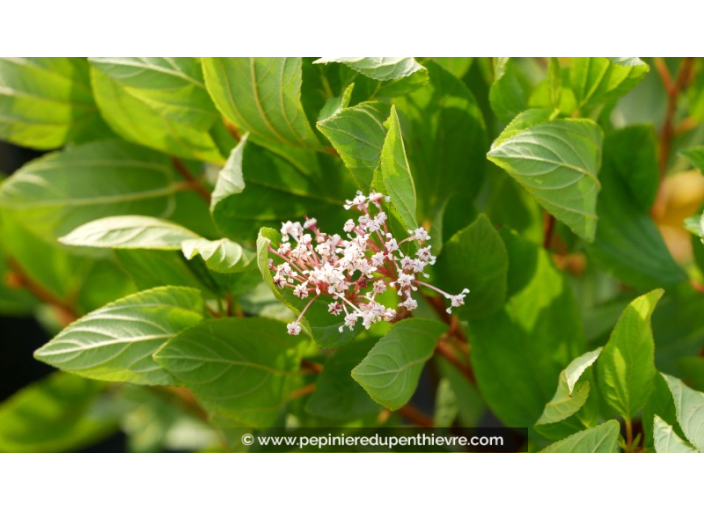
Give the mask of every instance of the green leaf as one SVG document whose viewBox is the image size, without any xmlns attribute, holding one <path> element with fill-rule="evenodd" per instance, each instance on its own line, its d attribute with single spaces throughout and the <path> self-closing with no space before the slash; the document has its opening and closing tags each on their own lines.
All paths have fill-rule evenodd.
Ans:
<svg viewBox="0 0 704 510">
<path fill-rule="evenodd" d="M 344 319 L 340 316 L 335 316 L 329 313 L 327 308 L 331 300 L 327 297 L 319 297 L 308 308 L 305 314 L 300 321 L 302 331 L 316 341 L 323 348 L 334 348 L 339 347 L 351 341 L 363 327 L 359 324 L 351 331 L 346 327 L 340 332 L 339 328 L 344 325 Z M 295 296 L 290 288 L 281 289 L 274 284 L 271 272 L 269 268 L 269 259 L 274 257 L 268 250 L 270 246 L 276 248 L 280 245 L 281 233 L 269 228 L 262 228 L 257 241 L 257 263 L 263 279 L 275 297 L 298 317 L 309 302 L 309 299 L 301 300 Z"/>
<path fill-rule="evenodd" d="M 677 420 L 681 427 L 687 439 L 692 445 L 700 451 L 704 451 L 704 393 L 695 391 L 683 384 L 681 380 L 665 374 L 662 374 L 670 389 L 674 400 L 677 416 Z"/>
<path fill-rule="evenodd" d="M 413 318 L 397 322 L 391 329 L 371 350 L 361 363 L 354 368 L 351 375 L 367 392 L 375 401 L 391 410 L 396 410 L 404 406 L 411 398 L 416 389 L 425 362 L 432 357 L 440 336 L 446 332 L 447 326 L 437 321 Z"/>
<path fill-rule="evenodd" d="M 670 425 L 657 415 L 654 416 L 654 439 L 655 449 L 657 453 L 698 453 L 698 451 L 681 439 Z"/>
<path fill-rule="evenodd" d="M 36 232 L 51 239 L 66 234 L 81 225 L 98 218 L 128 214 L 158 216 L 167 214 L 173 206 L 173 195 L 180 188 L 173 180 L 172 170 L 166 157 L 143 148 L 119 141 L 93 143 L 72 148 L 64 152 L 54 153 L 30 162 L 4 182 L 0 188 L 0 206 L 12 211 L 15 217 Z"/>
<path fill-rule="evenodd" d="M 473 61 L 473 57 L 433 57 L 433 60 L 456 77 L 461 79 L 469 70 Z"/>
<path fill-rule="evenodd" d="M 644 446 L 650 451 L 654 451 L 654 419 L 656 415 L 668 423 L 676 426 L 677 422 L 676 410 L 670 389 L 664 378 L 656 376 L 655 378 L 653 391 L 641 414 L 641 422 L 643 427 L 644 437 Z"/>
<path fill-rule="evenodd" d="M 578 381 L 583 374 L 597 359 L 601 353 L 602 347 L 579 356 L 560 373 L 557 389 L 553 398 L 546 406 L 541 416 L 535 424 L 539 425 L 560 422 L 575 414 L 585 403 L 589 394 L 590 386 L 589 381 L 584 381 L 582 385 L 577 386 Z"/>
<path fill-rule="evenodd" d="M 37 359 L 63 370 L 85 377 L 101 380 L 153 385 L 174 384 L 174 378 L 151 359 L 152 354 L 173 336 L 203 320 L 203 302 L 198 290 L 181 287 L 161 287 L 128 296 L 95 311 L 74 322 L 48 343 L 34 353 Z"/>
<path fill-rule="evenodd" d="M 493 59 L 494 69 L 494 81 L 490 88 L 489 97 L 491 108 L 499 119 L 504 122 L 508 122 L 517 115 L 528 107 L 528 93 L 522 76 L 520 75 L 516 59 L 507 57 L 496 57 Z"/>
<path fill-rule="evenodd" d="M 659 183 L 659 175 L 654 138 L 651 127 L 632 126 L 608 135 L 604 143 L 604 164 L 600 176 L 603 186 L 596 211 L 601 219 L 596 234 L 595 242 L 587 248 L 589 255 L 599 264 L 623 282 L 644 290 L 675 284 L 686 279 L 686 275 L 672 257 L 657 226 L 653 221 L 649 211 Z"/>
<path fill-rule="evenodd" d="M 704 146 L 696 147 L 681 151 L 681 154 L 695 167 L 704 172 Z"/>
<path fill-rule="evenodd" d="M 255 253 L 228 239 L 222 239 L 215 241 L 210 241 L 202 238 L 185 240 L 182 244 L 182 250 L 185 257 L 189 260 L 193 259 L 196 255 L 200 255 L 205 262 L 208 268 L 219 273 L 235 273 L 244 271 L 250 268 L 250 264 L 256 257 Z"/>
<path fill-rule="evenodd" d="M 387 194 L 391 197 L 391 202 L 401 222 L 406 229 L 414 229 L 418 227 L 416 217 L 416 191 L 406 154 L 399 121 L 395 108 L 393 106 L 389 118 L 384 125 L 388 130 L 384 143 L 381 155 L 381 175 Z"/>
<path fill-rule="evenodd" d="M 503 240 L 486 216 L 482 214 L 472 224 L 455 234 L 445 245 L 436 265 L 437 275 L 442 289 L 452 294 L 456 294 L 469 287 L 470 292 L 465 298 L 465 305 L 456 311 L 461 317 L 471 319 L 486 316 L 496 312 L 502 308 L 506 300 L 508 265 L 508 257 Z"/>
<path fill-rule="evenodd" d="M 473 95 L 462 82 L 433 62 L 427 64 L 429 83 L 412 93 L 398 98 L 395 102 L 401 118 L 407 121 L 404 125 L 407 143 L 406 147 L 418 196 L 419 214 L 422 219 L 429 219 L 446 198 L 457 192 L 472 198 L 478 194 L 484 180 L 486 161 L 485 156 L 489 143 L 482 114 Z"/>
<path fill-rule="evenodd" d="M 123 249 L 145 249 L 180 250 L 182 241 L 199 239 L 198 235 L 175 223 L 157 218 L 146 216 L 112 216 L 92 221 L 81 226 L 59 239 L 62 244 L 77 246 Z"/>
<path fill-rule="evenodd" d="M 552 444 L 540 452 L 542 453 L 614 453 L 618 451 L 619 423 L 615 420 L 610 420 L 598 426 L 579 432 L 565 439 Z"/>
<path fill-rule="evenodd" d="M 678 359 L 677 362 L 677 367 L 682 376 L 682 379 L 686 381 L 689 386 L 699 391 L 704 391 L 704 357 L 698 356 L 686 356 Z"/>
<path fill-rule="evenodd" d="M 286 401 L 292 378 L 296 376 L 299 360 L 296 348 L 283 323 L 263 318 L 226 318 L 215 320 L 208 320 L 182 332 L 168 342 L 154 355 L 154 359 L 175 377 L 177 381 L 192 391 L 200 403 L 212 413 L 245 426 L 260 427 L 272 426 L 281 407 Z"/>
<path fill-rule="evenodd" d="M 457 417 L 459 410 L 456 396 L 448 379 L 441 379 L 437 387 L 433 420 L 433 426 L 437 428 L 447 428 L 451 427 Z"/>
<path fill-rule="evenodd" d="M 302 219 L 306 216 L 318 218 L 321 229 L 329 231 L 339 228 L 345 221 L 344 200 L 335 198 L 339 194 L 348 198 L 354 194 L 354 189 L 350 192 L 334 193 L 334 190 L 344 185 L 340 181 L 341 174 L 336 170 L 324 179 L 302 173 L 283 158 L 253 144 L 246 143 L 243 148 L 242 170 L 246 187 L 240 194 L 219 201 L 212 209 L 213 218 L 223 233 L 232 239 L 253 240 L 261 227 L 269 227 L 280 228 L 282 222 Z"/>
<path fill-rule="evenodd" d="M 562 89 L 562 79 L 561 68 L 559 60 L 557 57 L 550 57 L 548 63 L 547 77 L 550 100 L 550 104 L 553 109 L 559 109 L 561 101 Z"/>
<path fill-rule="evenodd" d="M 385 81 L 394 80 L 407 77 L 414 73 L 418 72 L 424 68 L 411 57 L 323 57 L 313 63 L 317 64 L 342 63 L 363 75 L 378 81 Z"/>
<path fill-rule="evenodd" d="M 80 131 L 92 128 L 99 119 L 97 108 L 94 104 L 89 79 L 87 61 L 82 58 L 51 58 L 47 57 L 27 58 L 3 57 L 0 61 L 0 139 L 16 144 L 42 150 L 48 150 L 58 148 L 74 138 Z"/>
<path fill-rule="evenodd" d="M 106 386 L 102 383 L 81 378 L 70 374 L 55 372 L 47 377 L 26 387 L 5 401 L 0 406 L 0 452 L 37 452 L 41 453 L 75 451 L 97 442 L 116 431 L 117 423 L 115 417 L 101 413 L 98 408 L 100 396 Z"/>
<path fill-rule="evenodd" d="M 226 201 L 242 193 L 245 188 L 242 165 L 244 148 L 247 142 L 248 137 L 248 133 L 245 133 L 237 144 L 232 150 L 224 166 L 219 172 L 214 191 L 212 193 L 210 209 L 213 216 L 215 217 L 219 214 L 218 209 L 222 207 L 226 207 Z"/>
<path fill-rule="evenodd" d="M 469 323 L 469 334 L 472 344 L 471 360 L 480 393 L 495 415 L 507 425 L 514 427 L 529 427 L 534 424 L 555 392 L 554 383 L 563 369 L 583 350 L 583 334 L 579 310 L 568 281 L 554 266 L 550 254 L 527 241 L 507 232 L 504 239 L 509 257 L 508 292 L 510 297 L 503 310 L 484 318 L 473 320 Z"/>
<path fill-rule="evenodd" d="M 353 368 L 360 363 L 370 350 L 376 341 L 372 339 L 350 344 L 339 349 L 324 365 L 324 369 L 316 381 L 316 389 L 306 404 L 306 411 L 314 415 L 333 420 L 348 421 L 379 412 L 381 407 L 370 399 L 369 395 L 352 378 L 350 374 Z"/>
<path fill-rule="evenodd" d="M 390 106 L 386 103 L 373 101 L 362 103 L 351 108 L 342 109 L 339 113 L 317 123 L 317 127 L 330 141 L 355 179 L 360 188 L 365 192 L 369 190 L 375 170 L 379 165 L 383 146 L 387 131 L 384 124 L 390 113 Z"/>
<path fill-rule="evenodd" d="M 243 57 L 210 57 L 203 59 L 203 69 L 208 90 L 218 108 L 225 117 L 244 131 L 248 131 L 253 142 L 257 143 L 261 141 L 311 149 L 318 149 L 320 144 L 308 122 L 300 100 L 302 79 L 301 58 L 259 57 L 255 58 Z"/>
<path fill-rule="evenodd" d="M 640 81 L 649 70 L 648 65 L 634 57 L 576 57 L 571 59 L 570 76 L 570 84 L 580 109 L 592 107 L 598 103 L 606 101 L 624 95 Z"/>
<path fill-rule="evenodd" d="M 596 201 L 601 185 L 597 177 L 601 161 L 602 130 L 593 122 L 585 119 L 561 119 L 540 123 L 516 132 L 510 124 L 505 130 L 514 132 L 508 139 L 503 135 L 492 146 L 488 158 L 506 171 L 515 179 L 551 214 L 571 228 L 576 234 L 589 242 L 593 241 L 597 223 Z"/>
<path fill-rule="evenodd" d="M 660 288 L 633 300 L 622 314 L 601 354 L 597 367 L 599 383 L 602 395 L 608 405 L 626 419 L 631 419 L 646 403 L 652 392 L 656 371 L 654 363 L 654 343 L 650 319 L 657 303 L 664 293 Z"/>
<path fill-rule="evenodd" d="M 126 140 L 177 156 L 219 162 L 224 159 L 208 131 L 220 120 L 218 113 L 205 87 L 199 58 L 188 57 L 102 57 L 90 59 L 92 81 L 97 103 L 104 118 L 116 133 Z"/>
</svg>

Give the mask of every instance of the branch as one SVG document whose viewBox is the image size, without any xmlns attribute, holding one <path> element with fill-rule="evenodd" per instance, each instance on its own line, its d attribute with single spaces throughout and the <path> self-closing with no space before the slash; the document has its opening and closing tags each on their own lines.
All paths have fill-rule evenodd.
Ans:
<svg viewBox="0 0 704 510">
<path fill-rule="evenodd" d="M 554 232 L 555 220 L 554 216 L 546 211 L 544 213 L 544 230 L 543 241 L 542 245 L 544 249 L 548 250 L 552 242 L 553 232 Z"/>
<path fill-rule="evenodd" d="M 8 257 L 7 262 L 12 272 L 7 275 L 8 286 L 17 288 L 24 287 L 36 297 L 43 302 L 53 307 L 59 312 L 62 319 L 62 325 L 66 326 L 77 319 L 79 315 L 72 305 L 57 298 L 51 292 L 32 280 L 17 261 L 13 257 Z"/>
<path fill-rule="evenodd" d="M 196 178 L 184 164 L 177 157 L 172 157 L 171 159 L 174 166 L 177 171 L 184 179 L 188 183 L 190 188 L 196 192 L 210 205 L 211 200 L 211 192 L 204 186 L 200 180 Z"/>
<path fill-rule="evenodd" d="M 429 416 L 419 410 L 412 404 L 408 403 L 396 411 L 398 414 L 414 424 L 420 427 L 427 428 L 433 428 L 433 419 Z"/>
<path fill-rule="evenodd" d="M 669 159 L 672 141 L 675 133 L 674 121 L 678 97 L 680 93 L 686 86 L 690 79 L 694 61 L 694 57 L 684 57 L 680 64 L 676 78 L 673 80 L 667 67 L 663 59 L 658 57 L 654 59 L 654 63 L 662 81 L 668 98 L 665 117 L 660 136 L 659 153 L 659 163 L 661 179 L 664 177 Z"/>
</svg>

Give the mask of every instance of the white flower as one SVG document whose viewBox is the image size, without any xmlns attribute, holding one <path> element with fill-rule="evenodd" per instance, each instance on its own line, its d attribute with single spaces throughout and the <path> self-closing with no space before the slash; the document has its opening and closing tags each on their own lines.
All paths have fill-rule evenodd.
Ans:
<svg viewBox="0 0 704 510">
<path fill-rule="evenodd" d="M 386 285 L 385 284 L 382 280 L 378 280 L 374 282 L 373 287 L 373 291 L 378 294 L 384 293 L 387 289 Z"/>
<path fill-rule="evenodd" d="M 347 232 L 352 232 L 355 228 L 356 226 L 354 221 L 350 219 L 348 220 L 347 220 L 343 228 L 344 231 Z"/>
<path fill-rule="evenodd" d="M 411 233 L 413 238 L 418 241 L 422 242 L 426 241 L 430 239 L 430 237 L 427 232 L 423 227 L 420 227 L 414 230 L 409 230 L 409 233 Z"/>
<path fill-rule="evenodd" d="M 305 229 L 312 229 L 317 226 L 317 220 L 314 218 L 308 218 L 303 225 Z"/>
<path fill-rule="evenodd" d="M 417 308 L 418 304 L 416 300 L 412 299 L 410 296 L 399 306 L 404 306 L 407 310 L 411 311 Z"/>
<path fill-rule="evenodd" d="M 398 251 L 398 245 L 396 239 L 392 238 L 390 238 L 385 244 L 385 246 L 388 252 L 392 253 L 396 251 Z"/>
<path fill-rule="evenodd" d="M 460 294 L 453 296 L 448 296 L 451 302 L 451 306 L 446 310 L 448 314 L 451 313 L 451 309 L 454 307 L 464 306 L 464 296 L 470 292 L 466 287 Z"/>
<path fill-rule="evenodd" d="M 302 329 L 298 321 L 287 324 L 287 326 L 288 334 L 293 335 L 298 335 Z"/>
<path fill-rule="evenodd" d="M 304 299 L 308 296 L 308 292 L 307 285 L 305 284 L 300 284 L 295 287 L 293 292 L 295 296 L 299 298 L 300 299 Z"/>
<path fill-rule="evenodd" d="M 340 302 L 336 301 L 331 303 L 330 303 L 328 307 L 328 312 L 332 314 L 333 315 L 337 316 L 342 312 L 343 308 Z"/>
</svg>

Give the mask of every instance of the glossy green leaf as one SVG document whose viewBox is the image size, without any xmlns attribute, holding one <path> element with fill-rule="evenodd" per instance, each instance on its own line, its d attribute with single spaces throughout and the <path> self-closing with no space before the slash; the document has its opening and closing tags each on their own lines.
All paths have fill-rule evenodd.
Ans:
<svg viewBox="0 0 704 510">
<path fill-rule="evenodd" d="M 319 59 L 314 63 L 319 64 L 342 63 L 363 75 L 378 81 L 388 81 L 407 77 L 423 69 L 423 66 L 417 63 L 414 58 L 410 57 L 325 57 Z"/>
<path fill-rule="evenodd" d="M 365 193 L 369 190 L 375 169 L 379 166 L 383 146 L 387 131 L 383 123 L 389 118 L 390 109 L 389 104 L 375 101 L 362 103 L 351 108 L 342 109 L 339 113 L 317 123 L 317 127 L 330 141 L 354 177 L 356 182 Z"/>
<path fill-rule="evenodd" d="M 624 95 L 640 81 L 649 70 L 648 65 L 635 57 L 576 57 L 571 59 L 570 76 L 570 84 L 578 103 L 578 108 L 588 108 L 607 100 Z"/>
<path fill-rule="evenodd" d="M 205 87 L 199 58 L 189 57 L 94 57 L 90 59 L 92 81 L 97 103 L 103 116 L 113 130 L 126 140 L 177 156 L 219 162 L 224 159 L 208 131 L 220 120 L 219 115 Z"/>
<path fill-rule="evenodd" d="M 42 150 L 48 150 L 57 148 L 74 138 L 83 130 L 90 129 L 99 119 L 97 108 L 93 102 L 86 59 L 80 58 L 64 58 L 34 57 L 30 58 L 2 57 L 0 61 L 0 138 L 15 144 Z"/>
<path fill-rule="evenodd" d="M 654 421 L 654 442 L 656 453 L 698 453 L 697 450 L 680 438 L 671 425 L 655 414 Z"/>
<path fill-rule="evenodd" d="M 248 135 L 246 132 L 237 144 L 232 150 L 224 166 L 219 172 L 215 188 L 212 194 L 210 209 L 215 218 L 219 213 L 219 209 L 226 206 L 226 202 L 241 193 L 245 188 L 242 165 L 244 148 L 247 142 Z"/>
<path fill-rule="evenodd" d="M 414 318 L 397 322 L 391 329 L 371 350 L 361 363 L 354 368 L 352 376 L 376 402 L 392 410 L 399 409 L 409 401 L 416 389 L 424 364 L 433 354 L 439 338 L 447 330 L 447 326 L 439 322 Z"/>
<path fill-rule="evenodd" d="M 389 118 L 384 125 L 388 130 L 382 150 L 380 167 L 382 180 L 386 189 L 386 193 L 390 196 L 392 205 L 404 227 L 410 230 L 417 228 L 416 209 L 416 190 L 407 157 L 398 116 L 393 106 Z"/>
<path fill-rule="evenodd" d="M 199 254 L 205 262 L 208 268 L 219 273 L 237 273 L 248 269 L 251 263 L 256 257 L 255 253 L 228 239 L 222 239 L 213 241 L 202 239 L 191 239 L 183 241 L 182 248 L 185 257 L 190 260 Z"/>
<path fill-rule="evenodd" d="M 59 239 L 62 244 L 77 246 L 123 249 L 149 249 L 180 250 L 182 241 L 199 239 L 198 235 L 175 223 L 157 218 L 146 216 L 112 216 L 92 221 L 81 226 Z"/>
<path fill-rule="evenodd" d="M 601 354 L 597 367 L 598 378 L 602 396 L 612 409 L 628 420 L 632 418 L 646 403 L 652 391 L 656 372 L 654 361 L 654 352 L 655 348 L 650 319 L 657 303 L 663 294 L 664 290 L 658 289 L 640 297 L 631 302 L 622 314 Z"/>
<path fill-rule="evenodd" d="M 308 122 L 300 100 L 302 77 L 300 58 L 264 57 L 209 57 L 203 59 L 203 69 L 208 90 L 218 108 L 226 118 L 244 131 L 249 132 L 252 141 L 262 140 L 268 142 L 312 149 L 320 148 L 320 144 Z"/>
<path fill-rule="evenodd" d="M 504 239 L 509 257 L 508 292 L 510 297 L 504 308 L 491 316 L 470 321 L 469 328 L 472 350 L 471 360 L 480 393 L 496 416 L 510 427 L 529 427 L 534 424 L 555 392 L 555 383 L 561 371 L 583 350 L 582 328 L 578 307 L 567 279 L 554 266 L 549 253 L 512 234 L 505 234 Z"/>
<path fill-rule="evenodd" d="M 704 451 L 704 393 L 696 391 L 688 387 L 680 380 L 674 377 L 662 373 L 662 375 L 669 387 L 672 394 L 676 409 L 677 419 L 688 441 L 696 448 L 700 451 Z"/>
<path fill-rule="evenodd" d="M 438 384 L 436 393 L 435 404 L 435 408 L 433 418 L 433 426 L 440 428 L 447 428 L 451 427 L 458 415 L 459 409 L 456 396 L 448 379 L 442 379 Z"/>
<path fill-rule="evenodd" d="M 262 318 L 227 318 L 215 320 L 208 320 L 182 332 L 168 342 L 154 355 L 154 359 L 178 381 L 192 391 L 200 403 L 211 412 L 245 426 L 264 427 L 272 425 L 287 397 L 287 393 L 298 368 L 299 360 L 293 337 L 287 335 L 284 323 Z"/>
<path fill-rule="evenodd" d="M 66 371 L 82 376 L 101 380 L 156 385 L 173 384 L 175 379 L 152 360 L 152 354 L 175 335 L 201 321 L 203 317 L 203 302 L 198 290 L 181 287 L 161 287 L 128 296 L 95 311 L 74 322 L 48 343 L 36 351 L 35 356 L 39 360 Z"/>
<path fill-rule="evenodd" d="M 115 432 L 117 428 L 117 421 L 114 416 L 102 414 L 98 409 L 100 396 L 106 386 L 102 383 L 81 378 L 70 374 L 55 372 L 49 376 L 26 387 L 0 404 L 0 452 L 37 452 L 41 453 L 75 451 L 97 442 Z"/>
<path fill-rule="evenodd" d="M 516 180 L 550 213 L 568 226 L 579 236 L 590 242 L 594 239 L 597 224 L 596 201 L 601 185 L 597 177 L 600 168 L 602 135 L 599 127 L 588 119 L 560 119 L 540 123 L 516 132 L 507 138 L 503 136 L 492 145 L 487 157 L 508 172 Z M 516 129 L 510 125 L 505 130 Z"/>
<path fill-rule="evenodd" d="M 109 216 L 138 214 L 154 216 L 167 215 L 173 207 L 173 196 L 179 188 L 178 184 L 173 182 L 172 170 L 166 157 L 145 149 L 120 141 L 109 141 L 77 146 L 64 152 L 54 153 L 30 162 L 4 182 L 0 188 L 0 206 L 14 212 L 17 218 L 34 231 L 52 239 L 66 234 L 75 228 L 92 220 Z"/>
<path fill-rule="evenodd" d="M 346 421 L 357 419 L 371 414 L 378 413 L 381 409 L 350 375 L 354 367 L 358 365 L 374 345 L 375 339 L 352 343 L 339 349 L 325 363 L 324 368 L 316 382 L 316 389 L 306 404 L 306 411 L 314 415 L 333 420 Z"/>
<path fill-rule="evenodd" d="M 501 309 L 506 300 L 508 265 L 508 257 L 503 240 L 485 215 L 480 215 L 472 224 L 457 233 L 445 244 L 436 265 L 437 274 L 442 289 L 453 294 L 459 294 L 465 287 L 471 291 L 464 299 L 466 304 L 455 311 L 463 318 L 477 318 L 489 315 Z"/>
<path fill-rule="evenodd" d="M 585 404 L 589 395 L 590 389 L 590 381 L 583 381 L 578 385 L 580 378 L 584 373 L 598 358 L 602 349 L 598 348 L 580 356 L 573 361 L 560 373 L 557 389 L 552 399 L 545 407 L 542 414 L 536 423 L 536 426 L 547 425 L 563 421 L 578 412 Z"/>
<path fill-rule="evenodd" d="M 614 453 L 618 451 L 619 426 L 618 422 L 613 419 L 596 427 L 579 432 L 565 439 L 552 444 L 540 452 L 542 453 Z"/>
<path fill-rule="evenodd" d="M 407 143 L 406 147 L 418 196 L 418 208 L 421 219 L 431 218 L 444 199 L 457 192 L 470 197 L 477 196 L 485 178 L 486 154 L 489 144 L 482 114 L 473 95 L 461 81 L 431 61 L 426 65 L 429 73 L 429 83 L 412 93 L 398 98 L 395 102 L 401 118 L 408 121 L 403 125 Z"/>
</svg>

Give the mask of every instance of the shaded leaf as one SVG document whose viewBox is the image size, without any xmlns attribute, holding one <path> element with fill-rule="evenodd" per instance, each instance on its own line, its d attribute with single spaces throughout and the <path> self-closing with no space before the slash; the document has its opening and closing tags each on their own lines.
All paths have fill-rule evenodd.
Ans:
<svg viewBox="0 0 704 510">
<path fill-rule="evenodd" d="M 576 57 L 571 59 L 570 76 L 570 84 L 578 104 L 578 108 L 586 108 L 591 107 L 598 103 L 624 95 L 643 78 L 649 70 L 648 65 L 635 57 Z"/>
<path fill-rule="evenodd" d="M 456 311 L 462 318 L 476 318 L 489 315 L 501 309 L 506 300 L 508 265 L 508 257 L 503 240 L 485 215 L 480 215 L 472 224 L 455 234 L 444 246 L 436 266 L 437 273 L 442 289 L 452 294 L 458 294 L 466 287 L 471 291 L 465 298 L 465 305 Z"/>
<path fill-rule="evenodd" d="M 698 453 L 698 451 L 681 439 L 670 425 L 657 415 L 654 416 L 654 442 L 656 453 Z"/>
<path fill-rule="evenodd" d="M 287 397 L 292 379 L 296 374 L 299 362 L 295 346 L 282 323 L 264 318 L 226 318 L 206 321 L 182 332 L 168 342 L 154 355 L 154 359 L 178 381 L 192 391 L 200 403 L 219 417 L 244 426 L 265 427 L 272 425 Z"/>
<path fill-rule="evenodd" d="M 342 63 L 354 70 L 370 78 L 381 81 L 387 81 L 407 77 L 423 69 L 424 68 L 411 57 L 323 57 L 314 62 L 317 64 Z"/>
<path fill-rule="evenodd" d="M 661 374 L 667 383 L 672 394 L 676 409 L 677 419 L 686 437 L 694 447 L 700 451 L 704 451 L 704 393 L 695 391 L 683 384 L 681 380 L 665 374 Z"/>
<path fill-rule="evenodd" d="M 182 250 L 185 257 L 189 260 L 193 259 L 196 255 L 200 255 L 205 262 L 208 268 L 219 273 L 236 273 L 249 269 L 249 265 L 256 257 L 255 253 L 228 239 L 222 239 L 215 241 L 211 241 L 203 238 L 185 240 L 182 244 Z"/>
</svg>

